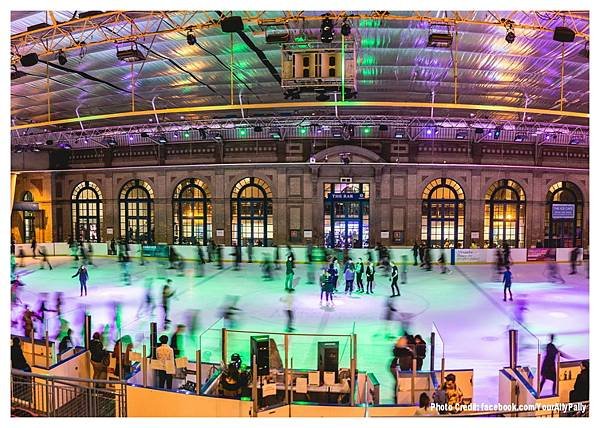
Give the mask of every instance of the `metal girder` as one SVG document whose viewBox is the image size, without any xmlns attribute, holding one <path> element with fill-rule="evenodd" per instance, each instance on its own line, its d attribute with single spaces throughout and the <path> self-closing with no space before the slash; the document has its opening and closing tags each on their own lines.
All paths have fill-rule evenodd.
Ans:
<svg viewBox="0 0 600 428">
<path fill-rule="evenodd" d="M 74 19 L 64 22 L 57 22 L 44 28 L 11 35 L 12 63 L 16 62 L 20 56 L 34 51 L 41 57 L 56 55 L 61 50 L 65 52 L 110 43 L 118 43 L 148 37 L 158 36 L 190 30 L 200 31 L 220 26 L 220 22 L 227 14 L 220 18 L 213 19 L 201 11 L 171 11 L 137 12 L 116 11 L 102 13 L 91 17 Z M 350 15 L 354 19 L 378 19 L 388 21 L 418 21 L 449 25 L 467 24 L 491 26 L 505 26 L 500 20 L 494 17 L 491 21 L 466 18 L 457 13 L 452 16 L 440 17 L 417 13 L 409 16 L 395 15 L 391 12 L 374 12 Z M 321 15 L 308 16 L 300 12 L 286 12 L 280 17 L 264 19 L 265 11 L 250 12 L 244 18 L 245 23 L 259 25 L 263 23 L 276 23 L 284 25 L 293 22 L 322 21 Z M 523 12 L 533 24 L 525 22 L 514 22 L 513 28 L 553 33 L 554 29 L 541 22 L 534 12 Z M 577 28 L 576 20 L 585 20 L 589 18 L 568 12 L 553 12 L 555 17 L 561 17 L 574 28 L 577 37 L 589 40 L 589 34 L 585 33 L 589 28 L 589 23 L 583 28 Z M 348 16 L 347 12 L 331 11 L 330 16 L 334 19 L 341 19 Z M 191 20 L 199 15 L 203 18 L 200 23 L 190 24 Z M 113 32 L 107 32 L 103 27 L 110 27 Z"/>
<path fill-rule="evenodd" d="M 387 130 L 379 131 L 374 129 L 367 135 L 361 134 L 360 129 L 355 131 L 355 138 L 384 138 L 393 139 L 396 129 L 407 130 L 406 136 L 411 140 L 424 138 L 418 131 L 432 126 L 442 131 L 439 139 L 454 139 L 456 131 L 469 131 L 475 141 L 512 142 L 516 134 L 525 134 L 529 142 L 551 145 L 567 145 L 573 136 L 580 137 L 582 146 L 589 144 L 588 128 L 572 125 L 558 125 L 554 123 L 492 120 L 482 118 L 422 117 L 413 117 L 374 115 L 350 115 L 337 117 L 324 115 L 306 115 L 301 116 L 198 120 L 184 120 L 173 122 L 151 123 L 95 128 L 83 130 L 79 129 L 51 132 L 25 133 L 14 130 L 12 141 L 13 146 L 29 147 L 43 146 L 46 140 L 52 140 L 56 143 L 69 142 L 75 148 L 107 147 L 105 140 L 109 138 L 115 140 L 119 146 L 134 146 L 153 143 L 156 135 L 165 134 L 168 140 L 177 143 L 198 141 L 204 139 L 210 140 L 210 132 L 221 132 L 225 140 L 270 140 L 270 129 L 276 128 L 290 138 L 309 138 L 314 139 L 331 138 L 330 130 L 336 127 L 352 125 L 358 128 L 363 127 L 377 128 L 381 125 L 387 125 Z M 488 133 L 499 128 L 503 133 L 502 138 L 496 140 L 489 137 Z M 238 132 L 242 127 L 248 130 L 241 138 Z M 255 126 L 260 126 L 263 131 L 256 132 L 252 131 Z M 141 137 L 142 132 L 150 136 L 146 138 Z M 304 132 L 299 132 L 302 128 L 311 130 Z M 483 130 L 476 134 L 475 129 Z M 187 138 L 182 135 L 189 132 Z M 204 134 L 200 139 L 201 129 Z"/>
</svg>

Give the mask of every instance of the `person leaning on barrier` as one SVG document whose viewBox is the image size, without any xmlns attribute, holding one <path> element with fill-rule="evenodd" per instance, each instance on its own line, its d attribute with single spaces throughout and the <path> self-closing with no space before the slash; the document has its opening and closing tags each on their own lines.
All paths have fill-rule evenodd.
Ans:
<svg viewBox="0 0 600 428">
<path fill-rule="evenodd" d="M 436 405 L 442 406 L 446 405 L 453 408 L 448 412 L 453 413 L 458 413 L 460 410 L 455 407 L 459 406 L 463 401 L 463 394 L 459 387 L 456 384 L 456 376 L 451 373 L 445 377 L 445 381 L 434 393 L 433 399 Z M 440 413 L 445 413 L 445 411 L 440 411 Z"/>
<path fill-rule="evenodd" d="M 581 372 L 578 374 L 575 382 L 574 389 L 570 391 L 569 397 L 569 401 L 572 403 L 585 401 L 589 401 L 589 360 L 582 360 L 581 363 Z"/>
<path fill-rule="evenodd" d="M 106 351 L 104 349 L 100 333 L 99 332 L 95 332 L 89 346 L 90 358 L 93 369 L 93 379 L 106 380 L 108 376 L 108 368 L 110 361 L 110 354 Z M 104 388 L 106 384 L 98 383 L 94 387 L 100 388 Z"/>
<path fill-rule="evenodd" d="M 221 375 L 219 388 L 220 394 L 218 395 L 228 398 L 234 398 L 239 399 L 248 385 L 248 379 L 249 379 L 247 371 L 242 368 L 242 364 L 240 356 L 234 353 L 231 357 L 231 361 Z"/>
</svg>

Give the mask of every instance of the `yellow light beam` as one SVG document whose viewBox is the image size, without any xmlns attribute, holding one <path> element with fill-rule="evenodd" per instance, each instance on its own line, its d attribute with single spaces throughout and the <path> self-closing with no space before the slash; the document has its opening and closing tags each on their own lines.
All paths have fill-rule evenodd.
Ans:
<svg viewBox="0 0 600 428">
<path fill-rule="evenodd" d="M 324 102 L 313 101 L 309 102 L 289 102 L 267 103 L 247 104 L 242 107 L 246 110 L 281 109 L 337 107 L 354 108 L 412 108 L 466 110 L 479 110 L 516 113 L 524 113 L 589 119 L 589 113 L 579 112 L 529 108 L 499 105 L 463 104 L 445 103 L 382 101 L 330 101 Z M 183 107 L 149 110 L 143 110 L 85 116 L 80 118 L 76 117 L 51 121 L 19 125 L 11 127 L 11 130 L 34 128 L 79 122 L 91 122 L 110 119 L 133 117 L 151 116 L 155 114 L 176 114 L 201 112 L 234 111 L 240 109 L 240 105 L 210 105 L 208 106 Z"/>
</svg>

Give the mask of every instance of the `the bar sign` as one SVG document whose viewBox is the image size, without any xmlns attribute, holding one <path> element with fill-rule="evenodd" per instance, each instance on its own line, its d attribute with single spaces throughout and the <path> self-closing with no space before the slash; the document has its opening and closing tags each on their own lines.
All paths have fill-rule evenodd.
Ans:
<svg viewBox="0 0 600 428">
<path fill-rule="evenodd" d="M 552 219 L 573 219 L 575 216 L 575 204 L 552 204 Z"/>
<path fill-rule="evenodd" d="M 358 200 L 366 198 L 364 193 L 338 193 L 330 192 L 328 195 L 328 199 L 335 200 Z"/>
</svg>

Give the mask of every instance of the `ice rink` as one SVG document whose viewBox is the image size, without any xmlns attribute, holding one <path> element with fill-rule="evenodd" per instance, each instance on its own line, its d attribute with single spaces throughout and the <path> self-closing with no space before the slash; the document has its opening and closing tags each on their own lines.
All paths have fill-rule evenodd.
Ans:
<svg viewBox="0 0 600 428">
<path fill-rule="evenodd" d="M 389 280 L 378 270 L 375 278 L 374 295 L 355 294 L 345 297 L 341 277 L 333 308 L 319 306 L 319 284 L 307 284 L 307 265 L 296 265 L 296 288 L 294 307 L 296 333 L 351 334 L 354 327 L 358 342 L 358 369 L 375 373 L 381 385 L 381 402 L 392 403 L 393 380 L 388 368 L 392 355 L 392 349 L 403 318 L 411 334 L 421 334 L 428 343 L 434 321 L 443 340 L 447 369 L 474 369 L 474 401 L 480 403 L 497 403 L 498 393 L 498 370 L 508 364 L 508 327 L 518 328 L 521 341 L 519 356 L 522 364 L 533 363 L 537 352 L 536 340 L 525 329 L 536 335 L 544 348 L 550 333 L 556 334 L 555 344 L 573 359 L 587 358 L 589 354 L 589 283 L 582 266 L 576 275 L 568 275 L 568 264 L 559 264 L 565 284 L 551 283 L 546 277 L 544 263 L 529 263 L 512 266 L 514 302 L 502 302 L 502 283 L 493 281 L 491 265 L 472 265 L 450 266 L 451 273 L 443 275 L 436 265 L 431 273 L 410 265 L 407 284 L 401 286 L 401 296 L 393 299 L 397 318 L 386 335 L 386 323 L 383 319 L 386 300 L 390 294 Z M 78 279 L 70 277 L 77 271 L 69 257 L 53 257 L 54 270 L 40 269 L 39 260 L 26 259 L 26 266 L 16 268 L 25 287 L 19 287 L 19 299 L 37 311 L 43 293 L 48 293 L 48 307 L 54 309 L 55 292 L 64 292 L 63 317 L 70 323 L 75 341 L 81 343 L 82 315 L 86 309 L 91 314 L 94 332 L 114 323 L 115 301 L 122 306 L 122 335 L 129 334 L 136 342 L 143 331 L 148 335 L 149 321 L 157 319 L 162 334 L 162 310 L 160 306 L 160 294 L 167 277 L 172 279 L 176 293 L 171 302 L 169 335 L 178 323 L 188 324 L 191 311 L 198 311 L 196 336 L 186 338 L 185 353 L 194 360 L 198 334 L 216 322 L 215 330 L 220 327 L 221 308 L 228 296 L 239 296 L 236 329 L 275 332 L 284 332 L 286 319 L 281 298 L 284 294 L 284 267 L 276 271 L 273 281 L 263 281 L 259 263 L 243 264 L 241 270 L 235 271 L 229 262 L 222 271 L 208 264 L 203 277 L 195 277 L 195 263 L 187 261 L 184 276 L 149 259 L 143 267 L 136 258 L 131 263 L 132 285 L 124 285 L 121 274 L 121 264 L 111 257 L 97 257 L 89 268 L 88 296 L 80 297 Z M 217 362 L 220 356 L 215 334 L 206 334 L 202 343 L 203 361 Z M 138 315 L 138 310 L 144 299 L 144 284 L 153 277 L 153 297 L 157 305 L 152 319 L 147 311 Z M 316 368 L 316 359 L 306 357 L 300 346 L 295 346 L 293 354 L 295 368 Z M 13 333 L 22 334 L 21 317 L 23 306 L 13 308 Z M 48 326 L 51 336 L 55 336 L 60 324 L 53 317 Z M 342 361 L 347 361 L 348 348 L 341 344 Z M 261 250 L 256 249 L 255 257 L 261 260 Z M 429 368 L 429 352 L 423 368 Z M 550 383 L 543 392 L 550 393 Z M 112 339 L 118 337 L 113 328 Z M 109 339 L 108 350 L 113 346 Z M 39 337 L 42 329 L 37 327 Z"/>
</svg>

